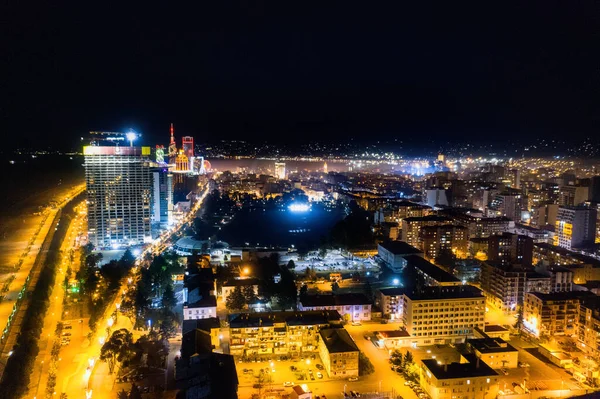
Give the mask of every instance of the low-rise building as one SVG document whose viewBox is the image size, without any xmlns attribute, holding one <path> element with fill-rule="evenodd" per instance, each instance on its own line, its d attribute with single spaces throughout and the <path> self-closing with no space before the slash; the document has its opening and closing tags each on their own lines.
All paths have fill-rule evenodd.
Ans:
<svg viewBox="0 0 600 399">
<path fill-rule="evenodd" d="M 176 360 L 174 376 L 177 388 L 182 391 L 177 396 L 188 399 L 216 398 L 231 399 L 237 399 L 238 380 L 234 358 L 230 355 L 214 352 L 209 332 L 198 329 L 194 329 L 183 334 L 181 346 L 181 357 Z"/>
<path fill-rule="evenodd" d="M 457 286 L 462 285 L 462 282 L 456 277 L 430 262 L 419 256 L 412 255 L 405 257 L 408 267 L 413 267 L 420 279 L 422 279 L 424 284 L 428 286 Z"/>
<path fill-rule="evenodd" d="M 221 332 L 220 321 L 218 317 L 207 318 L 194 320 L 184 320 L 182 324 L 182 334 L 185 334 L 196 329 L 198 329 L 206 332 L 210 335 L 211 339 L 211 343 L 214 348 L 220 348 Z"/>
<path fill-rule="evenodd" d="M 242 313 L 230 320 L 230 351 L 231 355 L 253 358 L 262 356 L 285 355 L 293 357 L 297 357 L 306 352 L 316 352 L 318 348 L 319 337 L 318 333 L 321 329 L 341 326 L 343 320 L 336 310 L 323 310 L 321 311 L 275 312 L 251 313 Z"/>
<path fill-rule="evenodd" d="M 258 295 L 259 280 L 253 278 L 238 278 L 227 281 L 223 284 L 222 289 L 222 298 L 224 303 L 226 303 L 228 297 L 235 289 L 237 287 L 243 288 L 248 286 L 252 286 L 256 295 Z"/>
<path fill-rule="evenodd" d="M 333 379 L 343 379 L 354 376 L 358 376 L 359 370 L 359 351 L 355 342 L 345 329 L 341 328 L 320 329 L 319 353 L 323 364 L 328 376 Z"/>
<path fill-rule="evenodd" d="M 433 287 L 427 287 L 404 294 L 404 324 L 406 329 L 411 336 L 411 344 L 415 346 L 464 342 L 465 338 L 473 335 L 475 328 L 484 329 L 485 298 L 480 290 L 472 286 L 466 285 L 462 286 L 445 287 L 441 286 Z"/>
<path fill-rule="evenodd" d="M 518 350 L 502 339 L 498 338 L 480 338 L 478 339 L 471 339 L 467 340 L 467 348 L 480 359 L 493 369 L 506 368 L 518 368 Z"/>
<path fill-rule="evenodd" d="M 320 310 L 336 310 L 347 321 L 366 321 L 371 320 L 372 303 L 364 294 L 346 293 L 348 294 L 326 295 L 307 295 L 301 298 L 299 304 L 299 310 L 303 311 Z"/>
<path fill-rule="evenodd" d="M 378 245 L 378 256 L 393 272 L 397 273 L 401 272 L 406 265 L 405 257 L 411 255 L 417 255 L 422 253 L 421 251 L 405 242 L 401 241 L 388 241 Z"/>
<path fill-rule="evenodd" d="M 403 307 L 402 309 L 403 302 L 403 298 L 402 296 L 404 292 L 404 288 L 383 288 L 378 290 L 377 299 L 378 304 L 382 312 L 384 318 L 386 318 L 392 321 L 402 321 Z"/>
<path fill-rule="evenodd" d="M 390 350 L 408 347 L 410 347 L 412 342 L 410 334 L 405 330 L 388 330 L 386 331 L 379 331 L 374 334 L 375 337 L 379 346 Z"/>
<path fill-rule="evenodd" d="M 429 395 L 433 399 L 453 399 L 457 398 L 468 399 L 478 399 L 495 398 L 498 392 L 498 373 L 482 361 L 474 356 L 468 356 L 464 361 L 447 364 L 443 364 L 439 361 L 434 359 L 426 359 L 422 360 L 420 376 L 420 385 Z"/>
<path fill-rule="evenodd" d="M 188 303 L 184 303 L 183 310 L 183 316 L 184 320 L 202 319 L 209 318 L 213 318 L 217 316 L 217 303 L 215 295 L 209 295 L 209 296 L 202 298 L 195 302 L 190 304 Z"/>
</svg>

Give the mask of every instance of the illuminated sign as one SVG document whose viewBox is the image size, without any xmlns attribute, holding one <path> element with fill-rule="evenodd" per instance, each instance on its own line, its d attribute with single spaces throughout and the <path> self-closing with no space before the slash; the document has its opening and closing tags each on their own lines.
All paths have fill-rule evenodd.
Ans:
<svg viewBox="0 0 600 399">
<path fill-rule="evenodd" d="M 109 146 L 83 146 L 83 155 L 122 155 L 129 156 L 150 155 L 151 151 L 150 147 L 131 147 Z"/>
</svg>

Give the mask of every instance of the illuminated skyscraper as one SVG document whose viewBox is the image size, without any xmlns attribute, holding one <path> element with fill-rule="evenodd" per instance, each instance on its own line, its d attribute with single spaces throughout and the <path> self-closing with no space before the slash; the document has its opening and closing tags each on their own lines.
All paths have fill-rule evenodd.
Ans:
<svg viewBox="0 0 600 399">
<path fill-rule="evenodd" d="M 169 164 L 173 164 L 177 155 L 177 149 L 174 134 L 174 128 L 173 123 L 171 123 L 170 128 L 170 143 L 168 149 Z"/>
<path fill-rule="evenodd" d="M 555 228 L 554 244 L 567 249 L 582 247 L 588 245 L 593 244 L 595 240 L 595 233 L 597 212 L 596 209 L 584 207 L 563 207 L 559 207 Z"/>
<path fill-rule="evenodd" d="M 140 244 L 151 241 L 151 209 L 152 185 L 149 159 L 151 147 L 90 146 L 85 146 L 84 150 L 88 214 L 88 233 L 89 241 L 97 248 L 115 248 L 132 245 Z"/>
<path fill-rule="evenodd" d="M 328 167 L 327 162 L 324 162 L 323 169 L 323 173 L 327 174 L 328 172 Z"/>
<path fill-rule="evenodd" d="M 286 164 L 283 162 L 276 162 L 275 165 L 275 177 L 279 179 L 285 179 L 286 177 Z"/>
<path fill-rule="evenodd" d="M 158 224 L 160 228 L 166 228 L 172 223 L 173 203 L 173 176 L 170 172 L 167 167 L 160 167 L 152 169 L 153 196 L 152 194 L 152 224 Z"/>
<path fill-rule="evenodd" d="M 189 136 L 186 136 L 182 137 L 182 148 L 184 153 L 188 159 L 190 159 L 195 156 L 194 155 L 194 141 L 193 137 Z"/>
</svg>

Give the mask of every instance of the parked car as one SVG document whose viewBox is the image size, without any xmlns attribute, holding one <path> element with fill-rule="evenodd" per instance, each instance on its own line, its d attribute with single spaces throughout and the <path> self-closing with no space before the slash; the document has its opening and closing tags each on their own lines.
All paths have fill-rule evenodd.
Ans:
<svg viewBox="0 0 600 399">
<path fill-rule="evenodd" d="M 316 364 L 316 368 L 320 370 L 324 370 L 324 366 L 320 364 Z"/>
<path fill-rule="evenodd" d="M 368 335 L 364 335 L 364 339 L 366 340 L 370 340 L 370 337 Z"/>
<path fill-rule="evenodd" d="M 508 373 L 507 369 L 503 368 L 502 367 L 501 371 L 505 376 L 509 374 Z"/>
<path fill-rule="evenodd" d="M 290 387 L 294 386 L 294 383 L 289 381 L 283 383 L 284 387 Z"/>
<path fill-rule="evenodd" d="M 323 378 L 323 374 L 321 372 L 317 372 L 317 374 L 316 372 L 317 378 L 321 379 Z"/>
<path fill-rule="evenodd" d="M 349 377 L 348 380 L 348 381 L 353 382 L 358 381 L 359 378 L 355 376 L 351 376 L 353 377 Z"/>
<path fill-rule="evenodd" d="M 360 326 L 363 325 L 359 322 L 352 322 L 351 325 L 354 326 Z"/>
</svg>

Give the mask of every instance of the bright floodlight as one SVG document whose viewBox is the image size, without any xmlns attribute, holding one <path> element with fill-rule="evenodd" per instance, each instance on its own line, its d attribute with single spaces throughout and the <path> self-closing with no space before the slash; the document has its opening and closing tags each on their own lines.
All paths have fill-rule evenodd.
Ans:
<svg viewBox="0 0 600 399">
<path fill-rule="evenodd" d="M 394 278 L 393 280 L 393 284 L 396 285 L 400 284 L 399 283 L 399 279 L 398 278 Z"/>
<path fill-rule="evenodd" d="M 289 210 L 293 212 L 307 212 L 310 208 L 310 206 L 308 204 L 304 203 L 293 203 L 288 206 Z"/>
<path fill-rule="evenodd" d="M 131 131 L 127 133 L 126 132 L 126 137 L 129 142 L 131 147 L 133 142 L 137 137 L 137 136 L 135 132 Z"/>
</svg>

